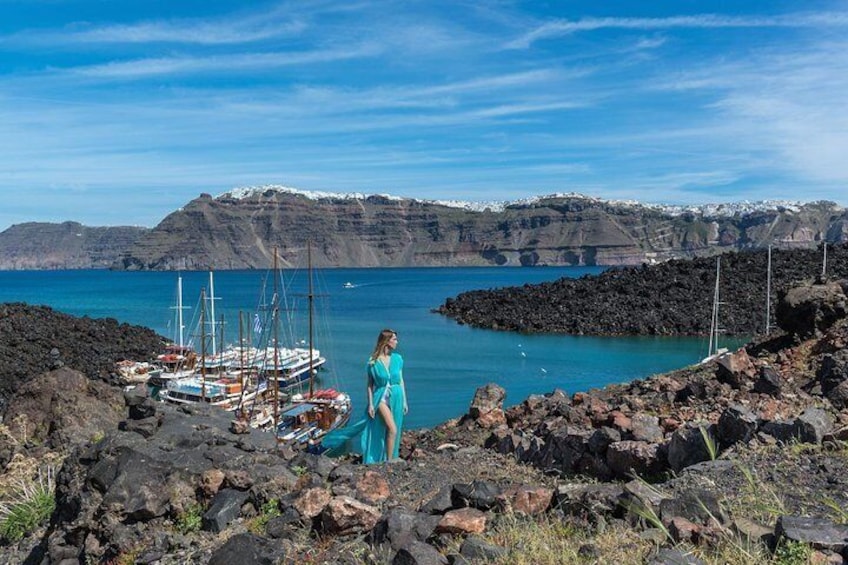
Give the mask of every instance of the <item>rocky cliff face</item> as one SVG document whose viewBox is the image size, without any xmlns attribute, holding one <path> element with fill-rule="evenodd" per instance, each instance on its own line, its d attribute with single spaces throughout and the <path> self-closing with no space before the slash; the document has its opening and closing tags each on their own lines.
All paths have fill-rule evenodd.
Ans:
<svg viewBox="0 0 848 565">
<path fill-rule="evenodd" d="M 679 213 L 634 204 L 614 203 L 576 195 L 547 197 L 530 202 L 509 204 L 500 209 L 470 209 L 424 201 L 378 196 L 325 195 L 316 197 L 290 190 L 270 188 L 213 197 L 203 194 L 139 239 L 115 268 L 135 270 L 140 269 L 267 268 L 273 262 L 273 249 L 277 247 L 283 264 L 303 264 L 308 240 L 312 242 L 313 262 L 316 266 L 445 266 L 626 265 L 713 253 L 717 247 L 723 250 L 758 247 L 772 243 L 810 245 L 827 237 L 831 242 L 848 240 L 848 213 L 830 203 L 807 204 L 796 209 L 780 208 L 728 215 L 689 212 Z"/>
<path fill-rule="evenodd" d="M 277 247 L 282 265 L 304 265 L 307 242 L 312 242 L 313 262 L 318 267 L 613 265 L 631 265 L 713 254 L 717 251 L 763 247 L 773 242 L 781 246 L 811 246 L 823 240 L 834 242 L 848 241 L 848 212 L 828 201 L 801 205 L 724 205 L 685 209 L 606 201 L 574 194 L 549 196 L 521 202 L 468 206 L 385 196 L 311 194 L 278 187 L 236 190 L 217 197 L 204 194 L 168 216 L 154 229 L 125 227 L 91 228 L 72 222 L 60 224 L 20 224 L 0 233 L 0 269 L 104 268 L 136 270 L 268 268 L 273 262 L 273 250 Z"/>
<path fill-rule="evenodd" d="M 87 227 L 75 222 L 65 222 L 60 224 L 40 223 L 33 222 L 15 225 L 0 233 L 0 270 L 49 269 L 107 268 L 125 253 L 149 229 L 140 227 Z"/>
</svg>

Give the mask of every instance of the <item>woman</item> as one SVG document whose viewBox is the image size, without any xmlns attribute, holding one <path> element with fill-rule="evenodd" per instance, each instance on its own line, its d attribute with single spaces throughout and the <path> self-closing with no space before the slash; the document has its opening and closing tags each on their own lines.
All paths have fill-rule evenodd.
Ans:
<svg viewBox="0 0 848 565">
<path fill-rule="evenodd" d="M 395 352 L 398 341 L 397 333 L 385 328 L 378 336 L 376 345 L 367 364 L 368 422 L 362 436 L 361 443 L 364 463 L 373 463 L 398 458 L 403 417 L 408 411 L 405 389 L 402 375 L 403 358 Z"/>
<path fill-rule="evenodd" d="M 361 433 L 360 445 L 363 456 L 363 463 L 369 464 L 398 459 L 403 418 L 408 412 L 405 388 L 402 375 L 403 359 L 395 350 L 398 342 L 397 333 L 389 329 L 384 329 L 379 334 L 376 345 L 366 364 L 368 405 L 365 418 L 356 423 L 341 430 L 327 434 L 322 441 L 322 446 L 328 450 L 333 450 L 343 445 L 348 440 Z"/>
</svg>

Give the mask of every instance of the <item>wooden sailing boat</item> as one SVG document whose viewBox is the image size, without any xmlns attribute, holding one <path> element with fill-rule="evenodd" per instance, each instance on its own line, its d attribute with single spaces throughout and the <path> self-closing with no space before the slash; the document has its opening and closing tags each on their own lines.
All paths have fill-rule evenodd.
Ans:
<svg viewBox="0 0 848 565">
<path fill-rule="evenodd" d="M 200 299 L 200 321 L 198 326 L 200 343 L 199 373 L 168 381 L 164 389 L 159 392 L 159 399 L 176 404 L 193 404 L 204 403 L 230 411 L 238 410 L 245 402 L 252 401 L 259 392 L 258 384 L 247 381 L 243 368 L 235 374 L 225 370 L 230 363 L 209 363 L 210 352 L 207 348 L 208 340 L 214 335 L 215 327 L 211 325 L 211 332 L 207 334 L 207 323 L 206 300 L 215 296 L 207 296 L 206 290 L 202 288 Z M 211 356 L 221 355 L 213 349 Z M 212 276 L 210 271 L 210 285 L 212 282 Z"/>
<path fill-rule="evenodd" d="M 314 322 L 314 303 L 313 274 L 311 255 L 311 244 L 307 244 L 308 278 L 308 340 L 309 348 L 308 393 L 292 395 L 289 404 L 275 417 L 274 428 L 278 441 L 285 443 L 313 445 L 320 442 L 321 438 L 330 431 L 345 425 L 349 419 L 351 411 L 351 401 L 349 395 L 331 388 L 315 390 Z"/>
</svg>

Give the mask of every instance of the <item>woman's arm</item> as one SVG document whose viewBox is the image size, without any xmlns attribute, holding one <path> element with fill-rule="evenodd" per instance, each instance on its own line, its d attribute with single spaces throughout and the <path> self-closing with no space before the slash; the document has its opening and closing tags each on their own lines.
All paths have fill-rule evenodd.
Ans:
<svg viewBox="0 0 848 565">
<path fill-rule="evenodd" d="M 375 414 L 375 409 L 373 403 L 373 378 L 369 369 L 367 372 L 367 387 L 368 409 L 368 413 L 369 417 L 373 419 Z"/>
<path fill-rule="evenodd" d="M 402 370 L 401 368 L 400 375 L 400 385 L 402 389 L 403 399 L 403 412 L 405 416 L 408 412 L 408 408 L 407 395 L 405 387 L 405 383 L 403 379 Z"/>
</svg>

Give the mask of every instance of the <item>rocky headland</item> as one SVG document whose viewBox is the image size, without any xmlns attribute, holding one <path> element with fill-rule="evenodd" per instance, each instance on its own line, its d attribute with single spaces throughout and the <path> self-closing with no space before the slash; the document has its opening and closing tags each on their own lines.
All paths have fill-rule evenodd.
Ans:
<svg viewBox="0 0 848 565">
<path fill-rule="evenodd" d="M 125 254 L 150 228 L 129 226 L 107 227 L 89 227 L 76 222 L 69 221 L 58 224 L 39 222 L 31 222 L 14 225 L 0 233 L 0 270 L 97 269 L 109 268 Z"/>
<path fill-rule="evenodd" d="M 8 457 L 0 486 L 6 501 L 18 482 L 52 475 L 55 480 L 55 507 L 47 521 L 0 546 L 0 561 L 15 563 L 267 564 L 272 563 L 711 563 L 848 563 L 848 353 L 848 281 L 788 288 L 777 319 L 781 329 L 713 362 L 627 384 L 573 394 L 558 389 L 504 409 L 502 389 L 493 383 L 476 391 L 467 415 L 429 430 L 405 432 L 401 462 L 365 467 L 353 456 L 334 460 L 278 447 L 267 435 L 235 426 L 225 413 L 197 407 L 175 408 L 152 401 L 141 389 L 97 398 L 85 383 L 110 386 L 66 366 L 30 375 L 26 390 L 12 391 L 5 410 L 2 441 Z M 83 397 L 104 419 L 74 430 Z M 28 413 L 51 412 L 51 426 L 30 427 Z"/>
<path fill-rule="evenodd" d="M 307 242 L 312 244 L 313 264 L 318 267 L 502 266 L 581 265 L 635 265 L 773 245 L 811 247 L 821 241 L 842 242 L 848 240 L 848 212 L 832 202 L 791 203 L 769 202 L 675 207 L 606 200 L 578 194 L 557 194 L 513 202 L 467 203 L 423 200 L 382 195 L 309 193 L 276 185 L 233 190 L 215 197 L 205 193 L 169 214 L 154 228 L 86 228 L 77 224 L 19 224 L 0 233 L 0 269 L 103 268 L 146 270 L 267 269 L 272 263 L 275 248 L 284 265 L 304 265 Z"/>
<path fill-rule="evenodd" d="M 108 382 L 118 360 L 129 359 L 150 359 L 162 350 L 165 339 L 149 329 L 118 322 L 112 318 L 96 319 L 70 316 L 45 306 L 33 306 L 22 303 L 0 303 L 0 414 L 4 413 L 6 403 L 11 396 L 20 395 L 21 391 L 33 377 L 59 368 L 72 369 L 81 373 L 91 381 Z"/>
<path fill-rule="evenodd" d="M 499 330 L 597 335 L 705 335 L 709 334 L 716 275 L 716 257 L 689 260 L 673 260 L 657 265 L 610 269 L 598 275 L 587 275 L 577 279 L 565 278 L 542 284 L 465 292 L 447 300 L 437 311 L 463 324 Z M 768 267 L 768 251 L 761 249 L 722 254 L 721 259 L 720 296 L 720 326 L 724 334 L 748 336 L 765 334 L 765 325 Z M 771 325 L 781 297 L 792 286 L 822 276 L 823 252 L 819 249 L 772 249 L 771 290 Z M 827 245 L 827 275 L 834 278 L 848 277 L 848 244 Z"/>
</svg>

